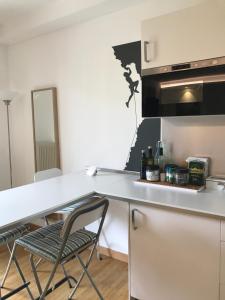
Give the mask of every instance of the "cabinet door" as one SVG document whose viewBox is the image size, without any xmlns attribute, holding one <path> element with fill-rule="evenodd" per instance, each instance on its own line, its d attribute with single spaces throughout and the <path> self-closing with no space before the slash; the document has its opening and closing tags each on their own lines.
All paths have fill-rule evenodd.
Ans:
<svg viewBox="0 0 225 300">
<path fill-rule="evenodd" d="M 156 208 L 142 205 L 131 205 L 130 211 L 130 295 L 135 298 L 141 300 L 219 300 L 219 267 L 220 245 L 220 221 L 212 218 L 188 214 L 182 212 Z M 134 212 L 134 225 L 132 221 L 132 212 Z"/>
<path fill-rule="evenodd" d="M 147 20 L 142 23 L 142 69 L 144 69 L 188 62 L 210 58 L 224 56 L 225 54 L 225 36 L 224 32 L 225 24 L 225 6 L 221 4 L 221 6 L 216 2 L 211 1 L 200 5 L 182 10 L 166 15 Z"/>
</svg>

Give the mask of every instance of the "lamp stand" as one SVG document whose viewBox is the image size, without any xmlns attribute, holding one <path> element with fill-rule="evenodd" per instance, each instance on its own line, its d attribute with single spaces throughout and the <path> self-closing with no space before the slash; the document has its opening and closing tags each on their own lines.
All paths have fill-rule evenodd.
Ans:
<svg viewBox="0 0 225 300">
<path fill-rule="evenodd" d="M 4 104 L 6 105 L 7 111 L 7 121 L 8 137 L 8 142 L 9 158 L 9 162 L 10 178 L 10 186 L 12 189 L 12 165 L 11 148 L 11 143 L 10 132 L 9 115 L 9 106 L 11 102 L 11 100 L 3 100 Z"/>
</svg>

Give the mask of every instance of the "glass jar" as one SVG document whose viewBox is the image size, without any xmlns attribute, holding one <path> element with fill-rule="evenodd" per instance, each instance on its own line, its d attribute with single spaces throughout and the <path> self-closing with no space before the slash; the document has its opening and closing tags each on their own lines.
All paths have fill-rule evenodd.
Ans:
<svg viewBox="0 0 225 300">
<path fill-rule="evenodd" d="M 151 182 L 156 182 L 160 180 L 160 170 L 158 165 L 153 165 L 151 166 L 147 166 L 146 171 L 146 179 Z"/>
<path fill-rule="evenodd" d="M 175 174 L 175 183 L 178 185 L 187 185 L 189 181 L 189 170 L 186 168 L 177 168 Z"/>
<path fill-rule="evenodd" d="M 166 178 L 166 182 L 173 183 L 175 182 L 175 174 L 177 166 L 178 165 L 172 164 L 167 164 L 165 167 Z"/>
</svg>

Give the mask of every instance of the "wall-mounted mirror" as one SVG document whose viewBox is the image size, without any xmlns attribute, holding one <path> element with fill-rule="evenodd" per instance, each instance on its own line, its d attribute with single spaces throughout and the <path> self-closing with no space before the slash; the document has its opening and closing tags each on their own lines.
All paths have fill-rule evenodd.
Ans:
<svg viewBox="0 0 225 300">
<path fill-rule="evenodd" d="M 35 164 L 35 172 L 36 172 L 53 168 L 60 168 L 60 156 L 59 141 L 58 124 L 57 101 L 57 92 L 56 88 L 47 88 L 45 89 L 34 90 L 31 92 L 32 100 L 33 129 L 34 142 Z"/>
</svg>

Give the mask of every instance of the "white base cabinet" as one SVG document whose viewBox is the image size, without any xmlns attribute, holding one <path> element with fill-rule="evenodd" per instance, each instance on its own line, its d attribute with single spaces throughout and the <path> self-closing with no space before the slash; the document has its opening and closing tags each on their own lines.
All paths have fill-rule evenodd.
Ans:
<svg viewBox="0 0 225 300">
<path fill-rule="evenodd" d="M 131 204 L 130 207 L 130 268 L 129 272 L 130 278 L 130 296 L 135 299 L 144 300 L 218 300 L 221 288 L 220 283 L 220 220 L 204 216 L 186 213 L 179 211 L 136 204 Z M 220 300 L 225 300 L 224 297 Z"/>
</svg>

